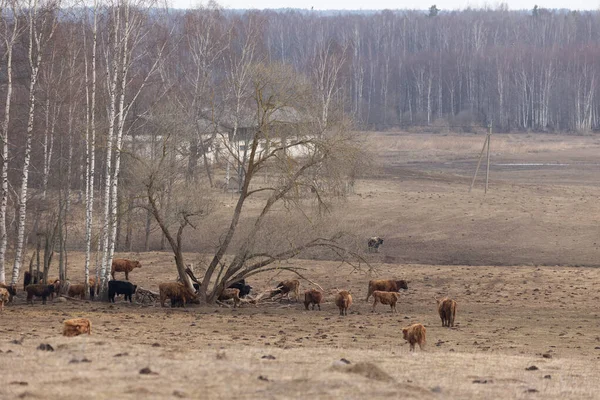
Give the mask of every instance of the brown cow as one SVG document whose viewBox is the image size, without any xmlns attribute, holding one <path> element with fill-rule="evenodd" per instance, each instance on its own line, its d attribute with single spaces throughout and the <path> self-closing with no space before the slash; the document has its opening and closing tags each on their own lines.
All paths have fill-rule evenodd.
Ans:
<svg viewBox="0 0 600 400">
<path fill-rule="evenodd" d="M 96 293 L 99 293 L 99 284 L 100 286 L 99 278 L 97 281 L 96 277 L 89 277 L 88 282 L 90 295 L 90 299 L 93 300 L 95 296 Z"/>
<path fill-rule="evenodd" d="M 426 329 L 421 323 L 416 323 L 402 329 L 403 334 L 403 338 L 409 342 L 410 346 L 410 351 L 415 351 L 415 344 L 418 344 L 421 350 L 426 341 Z"/>
<path fill-rule="evenodd" d="M 239 296 L 240 290 L 236 288 L 228 288 L 223 290 L 223 291 L 218 298 L 219 301 L 223 301 L 233 299 L 234 303 L 234 308 L 236 308 L 240 301 L 240 297 Z"/>
<path fill-rule="evenodd" d="M 320 312 L 320 309 L 321 311 L 320 304 L 323 299 L 323 293 L 315 289 L 312 289 L 305 291 L 305 299 L 304 304 L 307 311 L 312 303 L 312 310 L 314 310 L 316 304 Z"/>
<path fill-rule="evenodd" d="M 439 315 L 442 321 L 442 327 L 454 327 L 454 322 L 456 310 L 456 301 L 453 300 L 446 297 L 438 300 L 438 299 L 434 297 L 437 303 Z"/>
<path fill-rule="evenodd" d="M 13 298 L 14 295 L 15 297 L 17 293 L 16 288 L 14 285 L 8 285 L 1 283 L 0 284 L 0 288 L 3 288 L 7 290 L 9 294 L 9 298 L 8 303 L 12 302 Z"/>
<path fill-rule="evenodd" d="M 125 272 L 125 279 L 128 280 L 128 275 L 133 269 L 142 267 L 139 261 L 135 260 L 121 259 L 113 259 L 111 269 L 111 273 L 113 280 L 116 280 L 115 276 L 115 272 Z"/>
<path fill-rule="evenodd" d="M 87 333 L 89 336 L 91 333 L 91 321 L 86 318 L 77 318 L 73 319 L 69 319 L 64 321 L 63 335 L 69 337 L 77 336 L 81 334 Z"/>
<path fill-rule="evenodd" d="M 182 283 L 176 282 L 168 282 L 159 284 L 160 299 L 161 307 L 164 307 L 166 299 L 169 298 L 171 302 L 176 301 L 182 301 L 184 308 L 187 301 L 196 299 L 196 295 Z"/>
<path fill-rule="evenodd" d="M 340 311 L 340 315 L 346 315 L 347 317 L 347 312 L 348 308 L 352 305 L 352 297 L 351 295 L 348 291 L 344 290 L 338 293 L 335 298 L 335 303 L 338 307 Z"/>
<path fill-rule="evenodd" d="M 4 304 L 9 301 L 10 297 L 10 294 L 6 288 L 0 288 L 0 312 L 3 312 L 4 308 Z"/>
<path fill-rule="evenodd" d="M 409 282 L 404 280 L 370 280 L 368 286 L 368 292 L 366 300 L 367 302 L 374 291 L 397 292 L 401 289 L 407 290 Z"/>
<path fill-rule="evenodd" d="M 274 291 L 271 296 L 272 297 L 278 294 L 281 294 L 281 300 L 285 294 L 289 301 L 289 294 L 293 292 L 297 303 L 299 299 L 299 280 L 286 280 L 288 281 L 283 281 L 279 283 Z"/>
<path fill-rule="evenodd" d="M 69 287 L 68 292 L 68 296 L 70 297 L 74 297 L 79 296 L 83 301 L 85 298 L 85 285 L 83 284 L 71 284 Z"/>
<path fill-rule="evenodd" d="M 25 289 L 27 293 L 27 303 L 31 303 L 33 306 L 33 298 L 34 296 L 38 297 L 42 297 L 43 304 L 46 304 L 46 300 L 53 292 L 54 294 L 55 287 L 54 285 L 38 284 L 29 284 Z"/>
<path fill-rule="evenodd" d="M 398 292 L 394 292 L 375 291 L 372 293 L 374 300 L 372 311 L 373 312 L 375 311 L 375 307 L 378 302 L 385 305 L 390 305 L 392 312 L 396 312 L 396 304 L 400 296 Z"/>
</svg>

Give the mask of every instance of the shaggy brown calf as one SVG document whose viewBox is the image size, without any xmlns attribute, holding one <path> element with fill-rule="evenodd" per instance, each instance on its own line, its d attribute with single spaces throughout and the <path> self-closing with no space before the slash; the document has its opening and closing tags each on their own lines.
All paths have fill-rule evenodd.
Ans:
<svg viewBox="0 0 600 400">
<path fill-rule="evenodd" d="M 352 298 L 351 294 L 347 291 L 343 290 L 338 293 L 335 298 L 335 303 L 338 307 L 340 311 L 340 315 L 346 315 L 347 317 L 347 312 L 348 308 L 352 305 Z"/>
<path fill-rule="evenodd" d="M 239 296 L 240 290 L 236 288 L 226 288 L 228 289 L 224 289 L 220 296 L 218 298 L 219 301 L 223 301 L 233 299 L 234 303 L 234 307 L 235 309 L 240 301 L 240 297 Z"/>
<path fill-rule="evenodd" d="M 298 280 L 289 280 L 280 282 L 277 286 L 276 289 L 271 296 L 272 297 L 280 293 L 282 299 L 285 294 L 289 301 L 289 296 L 293 291 L 296 301 L 300 300 L 299 299 L 299 284 L 300 284 Z"/>
<path fill-rule="evenodd" d="M 421 350 L 426 341 L 426 329 L 421 323 L 416 323 L 402 329 L 404 339 L 409 342 L 410 346 L 410 351 L 415 351 L 415 344 L 418 344 Z"/>
<path fill-rule="evenodd" d="M 87 333 L 89 336 L 91 333 L 91 321 L 86 318 L 77 318 L 73 319 L 69 319 L 64 321 L 63 335 L 69 337 L 77 336 L 81 334 Z"/>
<path fill-rule="evenodd" d="M 169 298 L 171 302 L 176 301 L 182 301 L 184 308 L 187 301 L 196 299 L 196 295 L 182 283 L 176 282 L 168 282 L 159 284 L 160 299 L 161 307 L 164 307 L 166 299 Z"/>
<path fill-rule="evenodd" d="M 447 298 L 438 299 L 434 297 L 437 303 L 439 315 L 442 321 L 442 327 L 454 327 L 454 322 L 456 310 L 456 301 L 451 299 Z"/>
<path fill-rule="evenodd" d="M 95 277 L 90 277 L 88 281 L 90 295 L 90 299 L 93 300 L 95 296 L 96 293 L 99 293 L 99 283 L 100 285 L 99 278 L 97 281 Z"/>
<path fill-rule="evenodd" d="M 374 301 L 372 311 L 373 312 L 375 311 L 375 307 L 378 302 L 385 305 L 390 305 L 392 312 L 396 312 L 396 304 L 400 296 L 398 292 L 392 292 L 374 291 L 372 295 L 373 295 Z"/>
<path fill-rule="evenodd" d="M 74 297 L 79 296 L 83 301 L 85 298 L 85 285 L 83 284 L 71 284 L 69 287 L 68 292 L 68 296 L 70 297 Z"/>
<path fill-rule="evenodd" d="M 397 292 L 401 289 L 407 290 L 409 282 L 404 280 L 370 280 L 368 286 L 368 292 L 366 300 L 367 302 L 374 291 L 393 292 Z"/>
<path fill-rule="evenodd" d="M 305 291 L 305 297 L 304 304 L 307 311 L 312 303 L 312 310 L 316 309 L 315 308 L 316 304 L 320 312 L 320 309 L 321 311 L 320 304 L 323 299 L 323 293 L 315 289 L 313 289 Z"/>
<path fill-rule="evenodd" d="M 121 259 L 114 259 L 112 262 L 111 273 L 113 280 L 116 280 L 115 276 L 115 272 L 125 272 L 125 279 L 128 280 L 128 275 L 133 269 L 142 267 L 139 261 L 135 260 Z"/>
<path fill-rule="evenodd" d="M 0 284 L 0 288 L 6 289 L 9 294 L 9 298 L 8 303 L 12 302 L 13 298 L 13 296 L 16 296 L 17 294 L 16 287 L 13 285 L 8 285 L 1 283 Z"/>
<path fill-rule="evenodd" d="M 31 303 L 33 306 L 33 298 L 34 296 L 38 297 L 42 297 L 43 304 L 46 304 L 46 300 L 50 295 L 54 293 L 55 287 L 54 285 L 36 284 L 29 284 L 25 289 L 27 293 L 27 303 Z"/>
<path fill-rule="evenodd" d="M 0 288 L 0 312 L 3 312 L 4 308 L 4 304 L 9 301 L 10 297 L 10 295 L 7 289 L 5 288 Z"/>
</svg>

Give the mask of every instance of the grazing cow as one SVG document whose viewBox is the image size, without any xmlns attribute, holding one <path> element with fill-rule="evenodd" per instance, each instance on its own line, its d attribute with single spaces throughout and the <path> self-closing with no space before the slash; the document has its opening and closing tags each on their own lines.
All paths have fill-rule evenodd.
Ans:
<svg viewBox="0 0 600 400">
<path fill-rule="evenodd" d="M 69 337 L 77 336 L 81 334 L 87 333 L 89 336 L 91 333 L 91 321 L 86 318 L 77 318 L 73 319 L 69 319 L 64 321 L 63 335 Z"/>
<path fill-rule="evenodd" d="M 335 298 L 335 303 L 338 307 L 340 311 L 340 315 L 346 315 L 347 317 L 347 311 L 350 306 L 351 306 L 352 302 L 352 297 L 351 295 L 348 291 L 344 290 L 338 293 Z"/>
<path fill-rule="evenodd" d="M 31 284 L 37 284 L 42 282 L 43 280 L 43 272 L 35 270 L 32 274 L 29 271 L 25 271 L 24 276 L 24 290 L 26 290 L 26 287 L 30 285 Z"/>
<path fill-rule="evenodd" d="M 454 322 L 456 310 L 456 301 L 453 300 L 446 297 L 438 300 L 438 299 L 434 297 L 437 303 L 439 315 L 442 321 L 442 327 L 454 327 Z"/>
<path fill-rule="evenodd" d="M 410 351 L 415 351 L 415 344 L 418 344 L 421 350 L 426 341 L 426 329 L 421 323 L 416 323 L 402 329 L 404 339 L 409 342 L 410 346 Z"/>
<path fill-rule="evenodd" d="M 124 294 L 124 299 L 126 302 L 128 298 L 131 304 L 132 301 L 132 296 L 135 292 L 138 286 L 126 281 L 120 281 L 112 280 L 108 282 L 108 296 L 110 302 L 115 303 L 115 295 Z"/>
<path fill-rule="evenodd" d="M 16 287 L 13 285 L 8 285 L 1 283 L 0 284 L 0 288 L 6 289 L 9 294 L 9 298 L 8 303 L 12 302 L 13 298 L 13 296 L 16 296 L 17 294 Z"/>
<path fill-rule="evenodd" d="M 368 286 L 368 292 L 366 300 L 367 302 L 374 291 L 397 292 L 401 289 L 407 290 L 409 282 L 404 280 L 370 280 Z"/>
<path fill-rule="evenodd" d="M 323 293 L 315 289 L 313 289 L 305 291 L 305 297 L 304 304 L 307 311 L 309 309 L 309 305 L 312 304 L 312 310 L 316 309 L 315 308 L 316 304 L 320 312 L 320 309 L 321 311 L 320 304 L 323 299 Z"/>
<path fill-rule="evenodd" d="M 384 240 L 382 238 L 378 237 L 371 237 L 368 241 L 368 248 L 369 252 L 377 252 L 379 251 L 379 247 L 383 244 Z"/>
<path fill-rule="evenodd" d="M 98 278 L 98 280 L 94 277 L 90 277 L 88 281 L 89 287 L 90 299 L 93 300 L 95 296 L 96 293 L 99 293 L 99 285 L 100 283 Z"/>
<path fill-rule="evenodd" d="M 271 295 L 271 297 L 281 293 L 281 299 L 285 294 L 289 301 L 289 297 L 290 293 L 294 293 L 295 298 L 297 303 L 299 296 L 299 280 L 286 280 L 288 281 L 283 281 L 279 283 L 276 288 Z"/>
<path fill-rule="evenodd" d="M 240 301 L 240 290 L 236 288 L 228 288 L 223 290 L 223 292 L 219 295 L 218 299 L 219 301 L 223 301 L 233 299 L 234 303 L 234 307 L 235 309 Z"/>
<path fill-rule="evenodd" d="M 31 303 L 33 306 L 33 298 L 34 296 L 38 297 L 42 297 L 43 304 L 46 304 L 46 300 L 50 295 L 54 293 L 56 287 L 52 284 L 50 285 L 42 284 L 29 284 L 25 289 L 27 293 L 27 303 Z"/>
<path fill-rule="evenodd" d="M 112 261 L 111 274 L 114 281 L 115 279 L 115 272 L 125 272 L 125 278 L 128 282 L 128 275 L 133 269 L 142 267 L 139 261 L 135 260 L 121 259 L 115 259 Z"/>
<path fill-rule="evenodd" d="M 241 279 L 241 280 L 234 283 L 228 286 L 229 289 L 239 289 L 239 297 L 242 298 L 246 296 L 251 293 L 252 287 L 252 286 L 246 284 L 245 279 Z"/>
<path fill-rule="evenodd" d="M 4 304 L 9 301 L 10 297 L 10 294 L 6 288 L 0 288 L 0 312 L 3 312 L 4 308 Z"/>
<path fill-rule="evenodd" d="M 69 297 L 74 297 L 79 296 L 83 301 L 85 298 L 85 285 L 83 284 L 71 284 L 69 287 L 68 292 L 67 292 Z"/>
<path fill-rule="evenodd" d="M 182 283 L 178 282 L 168 282 L 159 284 L 160 299 L 161 307 L 164 307 L 166 299 L 170 298 L 172 307 L 181 304 L 183 308 L 188 301 L 196 299 L 196 295 Z"/>
<path fill-rule="evenodd" d="M 392 312 L 396 312 L 396 304 L 400 296 L 398 292 L 394 292 L 374 291 L 372 294 L 374 299 L 372 310 L 373 313 L 375 311 L 375 307 L 378 302 L 385 305 L 390 305 Z"/>
</svg>

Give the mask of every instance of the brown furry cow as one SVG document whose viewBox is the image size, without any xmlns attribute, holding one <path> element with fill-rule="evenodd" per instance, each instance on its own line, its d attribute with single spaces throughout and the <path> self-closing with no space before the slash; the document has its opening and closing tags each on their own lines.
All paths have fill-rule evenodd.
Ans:
<svg viewBox="0 0 600 400">
<path fill-rule="evenodd" d="M 184 308 L 187 301 L 196 299 L 196 295 L 182 283 L 176 282 L 168 282 L 159 284 L 160 300 L 161 306 L 164 307 L 166 299 L 169 298 L 171 302 L 176 301 L 182 301 Z"/>
<path fill-rule="evenodd" d="M 367 302 L 374 291 L 393 292 L 397 292 L 401 289 L 407 290 L 409 282 L 404 280 L 370 280 L 368 286 L 368 292 L 366 300 Z"/>
<path fill-rule="evenodd" d="M 63 335 L 69 337 L 77 336 L 81 334 L 87 333 L 89 336 L 91 333 L 91 321 L 86 318 L 77 318 L 73 319 L 69 319 L 64 321 Z"/>
<path fill-rule="evenodd" d="M 113 280 L 116 280 L 115 276 L 115 272 L 125 272 L 125 279 L 128 280 L 128 275 L 133 269 L 142 267 L 139 261 L 135 260 L 121 259 L 113 259 L 111 269 L 111 273 Z"/>
<path fill-rule="evenodd" d="M 288 281 L 283 281 L 278 284 L 275 291 L 272 293 L 271 297 L 281 293 L 281 299 L 285 294 L 289 301 L 289 295 L 293 292 L 297 303 L 299 299 L 299 280 L 286 280 Z"/>
<path fill-rule="evenodd" d="M 0 284 L 0 288 L 3 288 L 7 290 L 9 294 L 9 298 L 8 303 L 12 302 L 13 298 L 14 295 L 15 297 L 17 293 L 16 288 L 14 285 L 8 285 L 1 283 Z"/>
<path fill-rule="evenodd" d="M 10 297 L 10 294 L 6 288 L 0 288 L 0 312 L 3 312 L 4 308 L 4 304 L 9 301 Z"/>
<path fill-rule="evenodd" d="M 236 308 L 240 301 L 239 295 L 240 291 L 240 290 L 236 288 L 228 288 L 223 290 L 223 291 L 218 298 L 219 301 L 223 301 L 233 299 L 234 303 L 234 308 Z"/>
<path fill-rule="evenodd" d="M 396 304 L 400 296 L 398 292 L 394 292 L 374 291 L 372 294 L 374 299 L 372 310 L 373 313 L 375 311 L 375 307 L 378 302 L 385 305 L 390 305 L 392 312 L 396 312 Z"/>
<path fill-rule="evenodd" d="M 403 338 L 409 342 L 410 346 L 410 351 L 415 351 L 415 344 L 418 344 L 421 350 L 426 341 L 426 329 L 421 323 L 416 323 L 402 329 L 403 334 Z"/>
<path fill-rule="evenodd" d="M 447 298 L 438 299 L 434 297 L 437 303 L 439 315 L 442 321 L 442 327 L 454 327 L 454 323 L 456 310 L 456 301 L 451 299 Z"/>
<path fill-rule="evenodd" d="M 304 304 L 307 311 L 312 303 L 312 310 L 314 310 L 316 304 L 320 312 L 320 309 L 321 311 L 320 304 L 323 299 L 323 293 L 315 289 L 312 289 L 305 291 L 305 299 Z"/>
<path fill-rule="evenodd" d="M 348 308 L 352 305 L 352 297 L 351 295 L 348 291 L 344 290 L 338 293 L 335 298 L 335 303 L 338 307 L 340 311 L 340 315 L 346 315 L 347 317 L 347 312 Z"/>
<path fill-rule="evenodd" d="M 90 277 L 88 281 L 90 295 L 90 299 L 93 300 L 95 296 L 96 293 L 99 293 L 99 284 L 100 286 L 99 278 L 97 281 L 96 277 Z"/>
<path fill-rule="evenodd" d="M 69 297 L 74 297 L 79 296 L 83 301 L 85 298 L 85 285 L 83 284 L 71 284 L 69 287 L 68 292 L 67 292 Z"/>
<path fill-rule="evenodd" d="M 38 284 L 29 284 L 25 289 L 27 293 L 27 303 L 31 303 L 33 306 L 33 298 L 34 296 L 38 297 L 42 297 L 43 304 L 46 304 L 46 300 L 53 292 L 54 294 L 55 287 L 54 285 Z"/>
</svg>

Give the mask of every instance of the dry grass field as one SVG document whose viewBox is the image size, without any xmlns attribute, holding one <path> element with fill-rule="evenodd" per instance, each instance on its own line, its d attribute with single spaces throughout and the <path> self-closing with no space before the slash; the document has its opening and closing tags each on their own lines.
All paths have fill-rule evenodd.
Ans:
<svg viewBox="0 0 600 400">
<path fill-rule="evenodd" d="M 0 316 L 0 399 L 25 398 L 97 399 L 122 398 L 282 399 L 299 398 L 529 399 L 598 399 L 600 344 L 600 270 L 595 268 L 599 255 L 600 140 L 596 136 L 578 137 L 543 135 L 493 135 L 490 191 L 484 196 L 481 179 L 471 194 L 467 192 L 483 140 L 483 136 L 380 133 L 369 135 L 367 142 L 380 159 L 379 166 L 355 185 L 355 191 L 333 216 L 360 239 L 379 234 L 386 239 L 379 253 L 364 253 L 373 268 L 359 270 L 332 260 L 295 259 L 282 265 L 301 267 L 303 275 L 325 288 L 327 298 L 320 311 L 306 311 L 301 303 L 282 301 L 233 308 L 192 306 L 181 310 L 141 304 L 59 301 L 26 305 L 24 292 Z M 120 255 L 140 259 L 144 267 L 131 273 L 131 281 L 147 289 L 157 290 L 158 283 L 176 278 L 171 255 L 165 251 Z M 365 301 L 368 280 L 375 278 L 409 279 L 409 290 L 402 291 L 395 315 L 388 306 L 378 305 L 374 313 Z M 417 321 L 427 327 L 427 345 L 411 354 L 400 329 Z M 434 297 L 448 295 L 458 302 L 455 328 L 442 328 Z M 84 316 L 92 321 L 92 334 L 73 338 L 62 337 L 62 320 Z M 293 275 L 275 271 L 249 279 L 255 291 L 262 291 Z M 336 289 L 349 289 L 355 299 L 347 317 L 340 317 L 332 299 Z M 71 280 L 82 280 L 82 254 L 69 254 Z M 188 252 L 186 259 L 202 267 L 207 255 Z M 51 344 L 53 351 L 37 349 L 42 344 Z M 313 287 L 309 282 L 302 280 L 301 290 Z"/>
</svg>

